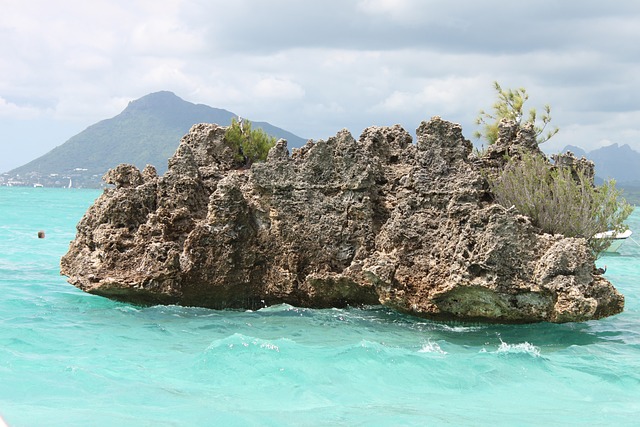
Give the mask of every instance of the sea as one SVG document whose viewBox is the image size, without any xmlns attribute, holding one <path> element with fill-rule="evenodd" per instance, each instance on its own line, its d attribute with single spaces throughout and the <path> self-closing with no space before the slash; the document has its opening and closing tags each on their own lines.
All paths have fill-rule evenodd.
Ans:
<svg viewBox="0 0 640 427">
<path fill-rule="evenodd" d="M 618 254 L 604 255 L 596 262 L 626 298 L 625 312 L 607 319 L 579 323 L 511 325 L 436 322 L 401 314 L 379 306 L 320 310 L 278 305 L 255 311 L 223 311 L 181 306 L 136 306 L 85 293 L 68 284 L 59 271 L 59 262 L 74 237 L 77 222 L 101 192 L 96 190 L 0 187 L 0 416 L 9 427 L 66 426 L 628 426 L 640 424 L 640 244 L 628 240 Z M 640 211 L 636 209 L 627 222 L 640 243 Z"/>
</svg>

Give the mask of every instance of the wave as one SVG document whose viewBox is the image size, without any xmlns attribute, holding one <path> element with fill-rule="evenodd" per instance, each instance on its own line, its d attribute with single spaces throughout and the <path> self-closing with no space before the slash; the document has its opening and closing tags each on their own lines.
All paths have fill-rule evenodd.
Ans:
<svg viewBox="0 0 640 427">
<path fill-rule="evenodd" d="M 378 341 L 363 339 L 340 345 L 336 344 L 327 346 L 303 341 L 298 341 L 289 337 L 267 338 L 248 335 L 236 332 L 219 339 L 212 340 L 198 357 L 197 363 L 232 363 L 236 364 L 242 360 L 254 362 L 284 362 L 296 365 L 305 360 L 312 364 L 322 364 L 335 365 L 336 363 L 349 365 L 363 363 L 399 363 L 405 360 L 410 360 L 430 354 L 437 355 L 444 355 L 449 354 L 442 349 L 439 343 L 431 340 L 419 344 L 400 346 Z"/>
<path fill-rule="evenodd" d="M 238 333 L 235 333 L 224 338 L 215 340 L 208 345 L 204 352 L 206 353 L 215 351 L 220 348 L 225 348 L 232 349 L 236 348 L 243 349 L 261 349 L 278 352 L 280 351 L 280 346 L 295 344 L 293 340 L 286 338 L 281 338 L 274 340 L 267 340 Z"/>
<path fill-rule="evenodd" d="M 510 344 L 505 342 L 500 339 L 500 344 L 496 352 L 498 354 L 503 354 L 510 355 L 515 354 L 519 355 L 522 354 L 531 356 L 537 358 L 541 356 L 540 348 L 528 342 L 519 343 L 515 344 Z"/>
<path fill-rule="evenodd" d="M 439 344 L 430 340 L 428 340 L 422 347 L 419 351 L 421 353 L 435 353 L 444 355 L 448 353 L 442 349 Z"/>
</svg>

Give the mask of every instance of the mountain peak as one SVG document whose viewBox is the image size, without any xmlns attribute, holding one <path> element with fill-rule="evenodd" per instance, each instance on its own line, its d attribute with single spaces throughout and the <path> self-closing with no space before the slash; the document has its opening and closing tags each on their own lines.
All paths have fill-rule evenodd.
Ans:
<svg viewBox="0 0 640 427">
<path fill-rule="evenodd" d="M 619 147 L 618 143 L 614 143 L 616 142 L 613 143 L 606 146 L 600 147 L 600 149 L 604 149 L 617 150 Z"/>
<path fill-rule="evenodd" d="M 129 102 L 128 106 L 124 111 L 130 110 L 145 109 L 157 107 L 170 107 L 185 104 L 191 104 L 169 91 L 160 91 L 158 92 L 151 93 L 140 98 Z"/>
<path fill-rule="evenodd" d="M 569 145 L 568 145 L 564 147 L 564 149 L 560 152 L 566 152 L 570 151 L 571 152 L 577 157 L 587 157 L 587 152 L 583 149 L 577 146 Z"/>
</svg>

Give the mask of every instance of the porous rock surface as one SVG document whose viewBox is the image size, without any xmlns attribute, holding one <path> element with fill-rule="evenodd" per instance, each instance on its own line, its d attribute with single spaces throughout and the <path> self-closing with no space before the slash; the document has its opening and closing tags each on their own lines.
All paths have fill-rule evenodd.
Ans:
<svg viewBox="0 0 640 427">
<path fill-rule="evenodd" d="M 472 153 L 472 144 L 463 137 L 461 127 L 435 117 L 417 128 L 417 144 L 401 126 L 367 128 L 357 141 L 344 129 L 328 140 L 311 141 L 290 155 L 283 139 L 269 152 L 267 161 L 242 169 L 222 140 L 226 128 L 211 124 L 196 124 L 182 140 L 164 176 L 158 176 L 151 166 L 141 172 L 131 165 L 121 165 L 105 174 L 105 181 L 115 186 L 100 196 L 78 224 L 76 237 L 61 262 L 61 270 L 72 284 L 90 293 L 141 304 L 163 303 L 205 307 L 254 309 L 280 303 L 317 308 L 380 304 L 408 313 L 428 318 L 503 322 L 563 322 L 596 319 L 622 312 L 625 298 L 602 276 L 594 274 L 594 259 L 585 240 L 541 233 L 528 218 L 493 202 L 481 170 L 500 170 L 506 155 L 538 149 L 532 129 L 503 124 L 498 142 L 480 158 Z"/>
</svg>

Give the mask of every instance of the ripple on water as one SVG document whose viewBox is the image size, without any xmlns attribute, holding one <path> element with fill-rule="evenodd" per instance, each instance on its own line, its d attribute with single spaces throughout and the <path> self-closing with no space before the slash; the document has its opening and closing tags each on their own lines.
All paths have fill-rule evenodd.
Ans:
<svg viewBox="0 0 640 427">
<path fill-rule="evenodd" d="M 572 324 L 496 325 L 432 322 L 377 307 L 313 310 L 283 304 L 252 311 L 221 311 L 175 306 L 138 307 L 79 292 L 58 275 L 59 257 L 66 251 L 80 216 L 97 193 L 25 192 L 31 202 L 26 205 L 0 188 L 0 303 L 0 410 L 10 425 L 85 425 L 89 419 L 92 425 L 464 425 L 634 425 L 640 408 L 640 286 L 640 248 L 625 244 L 620 256 L 603 256 L 597 263 L 607 265 L 607 276 L 626 296 L 625 313 L 599 321 Z M 35 228 L 51 230 L 43 242 L 32 237 Z M 47 203 L 53 206 L 46 215 L 29 209 Z M 638 212 L 634 212 L 633 224 L 640 225 Z"/>
</svg>

